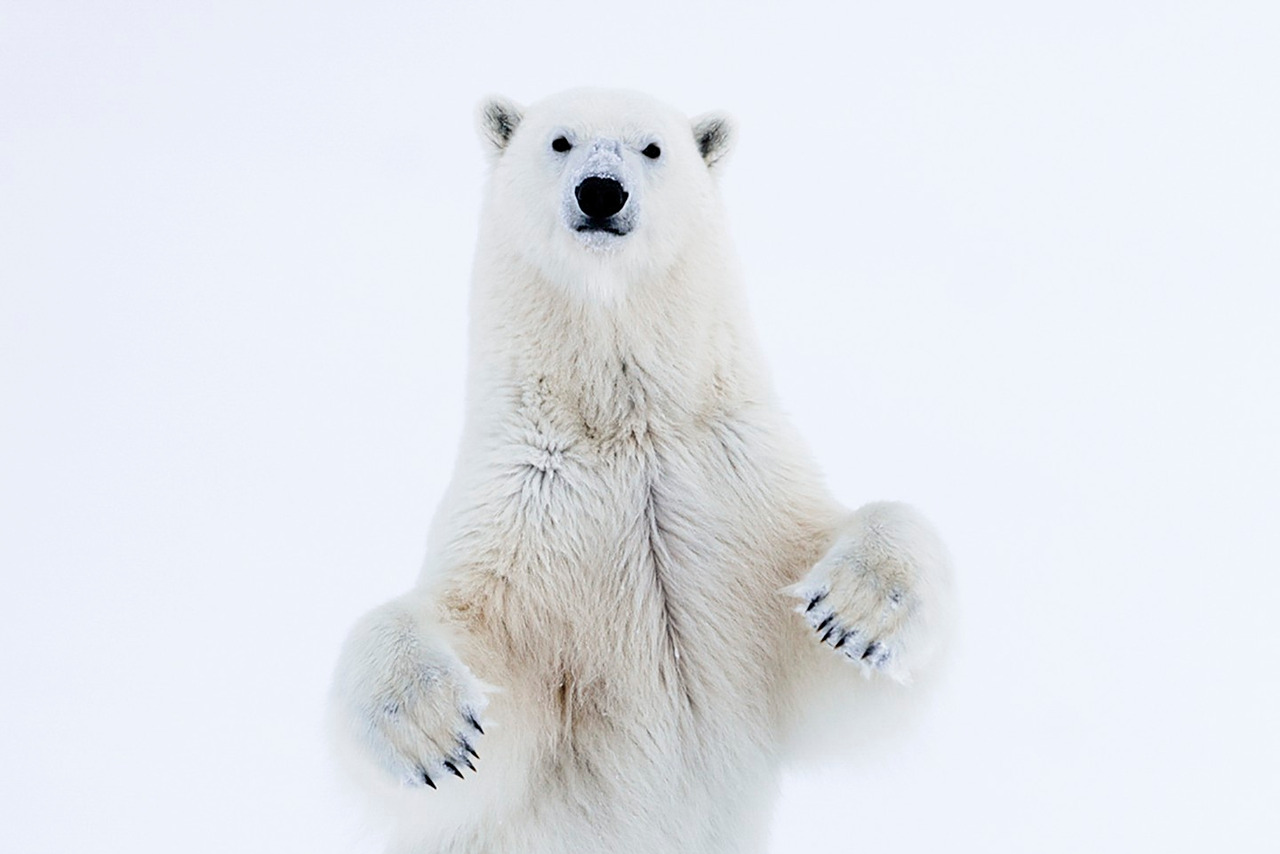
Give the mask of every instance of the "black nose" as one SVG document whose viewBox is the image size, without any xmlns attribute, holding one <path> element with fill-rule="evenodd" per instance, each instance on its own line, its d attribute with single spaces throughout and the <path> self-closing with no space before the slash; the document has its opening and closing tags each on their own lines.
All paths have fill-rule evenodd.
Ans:
<svg viewBox="0 0 1280 854">
<path fill-rule="evenodd" d="M 618 181 L 610 178 L 592 176 L 585 179 L 575 188 L 575 194 L 580 210 L 589 217 L 602 219 L 610 217 L 617 213 L 624 207 L 629 195 Z"/>
</svg>

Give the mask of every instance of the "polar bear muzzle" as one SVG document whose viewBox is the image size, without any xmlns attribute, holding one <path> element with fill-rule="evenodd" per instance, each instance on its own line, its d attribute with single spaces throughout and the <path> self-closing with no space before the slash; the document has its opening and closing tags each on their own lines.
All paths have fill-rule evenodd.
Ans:
<svg viewBox="0 0 1280 854">
<path fill-rule="evenodd" d="M 574 193 L 579 209 L 591 220 L 606 220 L 621 211 L 630 196 L 618 180 L 610 177 L 589 176 L 576 186 Z"/>
<path fill-rule="evenodd" d="M 637 183 L 635 164 L 628 162 L 630 148 L 617 138 L 605 136 L 579 141 L 559 156 L 567 158 L 568 167 L 564 178 L 561 213 L 565 224 L 582 239 L 586 246 L 593 249 L 613 248 L 618 244 L 612 239 L 630 234 L 636 226 L 640 199 L 636 197 Z"/>
</svg>

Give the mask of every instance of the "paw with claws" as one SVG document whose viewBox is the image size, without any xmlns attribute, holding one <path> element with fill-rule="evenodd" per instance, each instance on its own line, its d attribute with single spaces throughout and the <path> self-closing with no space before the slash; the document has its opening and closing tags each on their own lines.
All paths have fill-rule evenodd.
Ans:
<svg viewBox="0 0 1280 854">
<path fill-rule="evenodd" d="M 900 682 L 910 681 L 912 671 L 927 659 L 936 645 L 939 606 L 949 575 L 945 552 L 931 526 L 913 508 L 897 503 L 877 503 L 865 506 L 849 517 L 826 556 L 800 582 L 786 591 L 802 601 L 796 608 L 813 631 L 817 641 L 858 665 L 866 677 L 878 671 Z"/>
<path fill-rule="evenodd" d="M 484 732 L 481 721 L 486 704 L 484 688 L 447 643 L 427 633 L 407 608 L 388 605 L 373 612 L 358 624 L 344 647 L 334 685 L 335 707 L 340 722 L 368 758 L 406 785 L 435 788 L 446 774 L 465 779 L 463 770 L 475 771 L 479 754 L 474 746 Z"/>
<path fill-rule="evenodd" d="M 480 758 L 472 743 L 478 735 L 483 735 L 483 730 L 474 713 L 463 714 L 464 725 L 454 732 L 451 749 L 446 741 L 433 743 L 434 750 L 417 756 L 408 773 L 400 777 L 406 785 L 424 785 L 434 789 L 438 788 L 432 773 L 434 768 L 437 777 L 447 773 L 462 779 L 466 779 L 459 766 L 475 771 L 476 767 L 472 760 Z"/>
</svg>

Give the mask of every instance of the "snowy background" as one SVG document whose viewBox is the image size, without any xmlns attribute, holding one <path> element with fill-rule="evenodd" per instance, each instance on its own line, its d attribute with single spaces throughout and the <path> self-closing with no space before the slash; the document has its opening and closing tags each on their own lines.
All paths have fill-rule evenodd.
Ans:
<svg viewBox="0 0 1280 854">
<path fill-rule="evenodd" d="M 770 851 L 1025 852 L 1276 851 L 1280 834 L 1280 706 L 1276 684 L 1280 564 L 1280 9 L 1273 2 L 700 4 L 252 3 L 1 2 L 0 17 L 0 848 L 14 852 L 373 852 L 376 841 L 328 764 L 320 720 L 336 647 L 356 615 L 412 584 L 460 432 L 466 293 L 483 170 L 471 109 L 489 91 L 527 101 L 582 83 L 642 88 L 690 113 L 724 107 L 740 119 L 740 141 L 723 183 L 752 303 L 782 396 L 844 501 L 908 498 L 934 517 L 960 565 L 964 637 L 951 677 L 918 731 L 884 754 L 787 778 Z"/>
</svg>

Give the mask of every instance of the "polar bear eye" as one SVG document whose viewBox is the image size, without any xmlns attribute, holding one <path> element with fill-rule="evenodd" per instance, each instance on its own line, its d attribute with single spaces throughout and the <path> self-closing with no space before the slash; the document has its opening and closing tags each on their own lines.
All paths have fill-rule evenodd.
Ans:
<svg viewBox="0 0 1280 854">
<path fill-rule="evenodd" d="M 657 144 L 651 143 L 640 152 L 645 156 L 651 159 L 656 159 L 661 155 L 661 150 Z"/>
<path fill-rule="evenodd" d="M 572 147 L 571 143 L 563 135 L 554 139 L 551 144 L 552 149 L 557 152 L 562 153 L 569 151 Z"/>
</svg>

